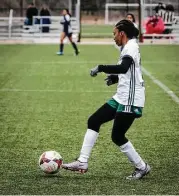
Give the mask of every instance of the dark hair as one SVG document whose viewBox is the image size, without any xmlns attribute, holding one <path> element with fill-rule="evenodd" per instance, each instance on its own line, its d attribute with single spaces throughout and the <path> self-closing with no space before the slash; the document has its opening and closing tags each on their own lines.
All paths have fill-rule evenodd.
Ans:
<svg viewBox="0 0 179 196">
<path fill-rule="evenodd" d="M 174 11 L 174 6 L 172 4 L 168 4 L 167 6 L 166 4 L 166 10 L 169 11 L 174 12 L 175 10 Z"/>
<path fill-rule="evenodd" d="M 70 11 L 69 13 L 69 9 L 65 8 L 64 10 L 68 13 L 67 14 L 71 16 Z"/>
<path fill-rule="evenodd" d="M 30 3 L 29 4 L 29 5 L 34 6 L 34 3 L 32 2 Z"/>
<path fill-rule="evenodd" d="M 136 21 L 134 15 L 132 13 L 128 13 L 126 17 L 129 16 L 131 16 L 133 20 L 134 24 Z"/>
<path fill-rule="evenodd" d="M 166 5 L 162 3 L 159 2 L 158 4 L 154 9 L 157 14 L 158 12 L 158 11 L 162 9 L 163 10 L 167 9 L 166 8 Z"/>
<path fill-rule="evenodd" d="M 134 33 L 134 37 L 137 38 L 139 36 L 139 32 L 138 28 L 135 27 Z"/>
<path fill-rule="evenodd" d="M 116 29 L 117 27 L 118 31 L 124 31 L 126 35 L 129 39 L 133 39 L 131 38 L 138 36 L 137 33 L 137 29 L 134 25 L 133 22 L 132 22 L 128 20 L 124 19 L 124 20 L 119 21 L 115 26 Z"/>
</svg>

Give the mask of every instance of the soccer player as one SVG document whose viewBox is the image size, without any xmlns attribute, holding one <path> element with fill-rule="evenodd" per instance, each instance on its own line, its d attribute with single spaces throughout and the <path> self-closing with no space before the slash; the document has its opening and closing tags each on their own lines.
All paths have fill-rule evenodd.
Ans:
<svg viewBox="0 0 179 196">
<path fill-rule="evenodd" d="M 126 16 L 126 19 L 132 22 L 133 22 L 134 25 L 137 29 L 137 24 L 134 22 L 136 22 L 135 17 L 132 13 L 128 13 Z"/>
<path fill-rule="evenodd" d="M 134 26 L 132 22 L 127 20 L 122 20 L 115 25 L 113 32 L 114 36 L 114 40 L 118 46 L 122 46 L 122 50 L 120 56 L 119 61 L 117 65 L 99 65 L 92 69 L 91 70 L 90 75 L 93 77 L 98 75 L 98 73 L 103 72 L 107 74 L 116 74 L 107 77 L 107 85 L 111 85 L 118 82 L 117 91 L 115 95 L 106 103 L 99 108 L 96 112 L 89 117 L 88 122 L 88 128 L 86 133 L 84 139 L 80 154 L 78 159 L 71 163 L 63 164 L 63 168 L 69 170 L 73 171 L 77 171 L 83 173 L 87 172 L 88 168 L 88 160 L 93 147 L 98 137 L 101 124 L 114 120 L 112 131 L 112 140 L 119 148 L 122 153 L 127 156 L 129 160 L 135 168 L 134 172 L 126 178 L 129 179 L 136 180 L 142 178 L 150 172 L 150 167 L 141 157 L 137 152 L 131 142 L 127 139 L 125 135 L 127 131 L 133 123 L 135 119 L 142 116 L 142 110 L 144 106 L 145 98 L 145 89 L 141 71 L 141 60 L 140 56 L 139 47 L 135 39 L 132 39 L 134 35 Z"/>
<path fill-rule="evenodd" d="M 60 23 L 63 25 L 63 30 L 61 34 L 60 41 L 60 45 L 59 52 L 56 53 L 59 55 L 63 55 L 64 44 L 63 41 L 65 38 L 67 36 L 73 47 L 75 51 L 75 55 L 78 55 L 79 53 L 77 46 L 75 43 L 74 41 L 73 43 L 72 36 L 71 20 L 71 16 L 68 9 L 64 9 L 63 12 L 63 18 Z"/>
<path fill-rule="evenodd" d="M 136 22 L 135 17 L 132 13 L 128 13 L 126 16 L 126 19 L 132 22 L 134 25 L 136 29 L 135 28 L 136 34 L 135 32 L 134 38 L 138 38 L 137 37 L 139 33 L 138 27 L 136 23 L 134 22 Z"/>
</svg>

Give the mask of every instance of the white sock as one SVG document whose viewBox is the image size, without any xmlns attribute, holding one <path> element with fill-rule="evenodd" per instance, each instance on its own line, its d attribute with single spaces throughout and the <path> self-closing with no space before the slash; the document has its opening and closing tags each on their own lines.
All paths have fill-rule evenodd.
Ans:
<svg viewBox="0 0 179 196">
<path fill-rule="evenodd" d="M 83 144 L 81 149 L 80 156 L 78 159 L 80 162 L 88 162 L 89 157 L 93 147 L 96 141 L 99 134 L 99 133 L 90 129 L 87 129 L 87 131 L 84 138 Z"/>
<path fill-rule="evenodd" d="M 146 164 L 142 159 L 140 156 L 136 151 L 134 147 L 130 141 L 127 142 L 127 143 L 121 146 L 120 147 L 121 152 L 122 152 L 127 156 L 129 160 L 135 167 L 139 169 L 144 170 L 146 166 Z"/>
</svg>

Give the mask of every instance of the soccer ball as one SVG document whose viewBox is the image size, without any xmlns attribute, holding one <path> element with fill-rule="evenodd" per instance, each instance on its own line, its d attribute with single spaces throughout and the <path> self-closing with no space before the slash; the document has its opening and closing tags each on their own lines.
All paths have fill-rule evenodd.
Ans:
<svg viewBox="0 0 179 196">
<path fill-rule="evenodd" d="M 40 156 L 39 161 L 39 165 L 42 171 L 47 174 L 54 174 L 58 173 L 60 169 L 63 162 L 63 160 L 61 156 L 58 152 L 54 151 L 47 151 L 45 152 Z"/>
</svg>

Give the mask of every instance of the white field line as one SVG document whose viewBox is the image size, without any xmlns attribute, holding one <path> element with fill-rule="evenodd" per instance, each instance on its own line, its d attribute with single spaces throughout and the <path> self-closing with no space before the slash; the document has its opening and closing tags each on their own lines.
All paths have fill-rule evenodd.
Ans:
<svg viewBox="0 0 179 196">
<path fill-rule="evenodd" d="M 19 65 L 26 64 L 53 64 L 51 65 L 55 64 L 53 65 L 58 64 L 72 64 L 70 65 L 77 64 L 95 64 L 95 65 L 100 63 L 104 63 L 101 61 L 72 61 L 74 62 L 70 61 L 60 61 L 60 58 L 59 61 L 23 61 L 25 62 L 21 61 L 9 62 L 9 64 L 13 64 L 11 65 L 17 64 L 21 64 Z M 143 61 L 143 64 L 168 64 L 168 62 L 166 61 Z M 0 58 L 1 62 L 0 61 L 0 66 L 1 64 L 3 65 L 4 63 L 8 63 L 7 62 L 2 62 L 6 60 L 7 59 Z M 179 61 L 170 61 L 170 63 L 175 64 L 179 64 Z M 114 62 L 110 64 L 115 64 Z"/>
<path fill-rule="evenodd" d="M 89 90 L 81 91 L 83 90 L 76 91 L 72 89 L 73 90 L 66 90 L 50 89 L 13 89 L 3 88 L 5 89 L 0 89 L 0 92 L 51 92 L 66 93 L 73 93 L 71 92 L 76 93 L 115 93 L 115 89 L 114 91 L 105 90 L 107 91 L 101 91 Z"/>
<path fill-rule="evenodd" d="M 113 93 L 112 95 L 116 93 L 116 90 L 112 91 L 108 90 L 98 91 L 93 90 L 81 91 L 83 90 L 79 91 L 81 90 L 77 91 L 72 89 L 73 90 L 67 90 L 51 89 L 16 89 L 6 88 L 2 88 L 1 90 L 0 88 L 0 92 L 50 92 L 54 93 L 52 92 L 57 93 Z M 166 91 L 168 92 L 164 91 L 168 94 L 169 94 L 173 91 L 170 90 Z M 160 92 L 156 91 L 155 92 L 157 94 L 161 94 Z M 150 92 L 150 90 L 147 91 Z M 151 91 L 153 92 L 155 91 Z M 177 92 L 179 92 L 178 90 Z"/>
<path fill-rule="evenodd" d="M 143 67 L 142 69 L 143 73 L 147 76 L 156 84 L 165 92 L 177 103 L 179 104 L 179 97 L 170 89 L 164 84 L 159 80 L 157 79 L 153 76 L 152 75 L 152 74 Z"/>
<path fill-rule="evenodd" d="M 151 73 L 144 68 L 143 69 L 143 73 L 148 76 L 151 80 L 167 93 L 175 102 L 179 104 L 179 97 L 171 90 L 159 80 L 154 77 Z M 33 61 L 31 62 L 14 62 L 11 64 L 69 64 L 67 63 L 75 64 L 92 63 L 96 64 L 99 62 L 95 61 L 79 61 L 71 63 L 71 61 L 58 61 L 60 62 L 54 61 L 48 61 L 50 62 L 44 61 Z M 53 89 L 55 90 L 47 89 L 41 90 L 31 89 L 27 90 L 15 89 L 0 89 L 1 92 L 63 92 L 61 93 L 68 92 L 73 92 L 70 90 L 59 90 Z M 168 62 L 164 61 L 143 61 L 144 64 L 153 64 L 151 63 L 160 64 L 168 64 Z M 107 93 L 112 92 L 114 91 L 76 91 L 78 94 L 78 92 L 80 93 L 84 92 L 85 93 L 98 93 L 102 92 Z M 169 63 L 172 63 L 179 64 L 179 62 L 177 61 L 172 61 Z M 0 64 L 2 64 L 1 62 Z"/>
</svg>

